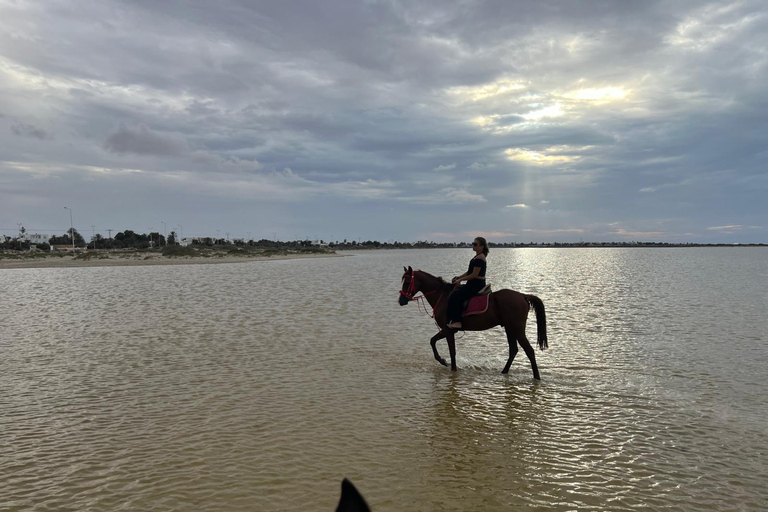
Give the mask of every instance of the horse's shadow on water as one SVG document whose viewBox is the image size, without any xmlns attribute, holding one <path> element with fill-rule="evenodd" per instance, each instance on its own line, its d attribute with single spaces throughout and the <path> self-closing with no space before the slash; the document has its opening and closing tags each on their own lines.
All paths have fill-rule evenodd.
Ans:
<svg viewBox="0 0 768 512">
<path fill-rule="evenodd" d="M 514 381 L 507 376 L 500 376 L 494 372 L 479 370 L 466 370 L 460 374 L 435 372 L 432 394 L 433 398 L 430 417 L 433 422 L 432 439 L 445 441 L 454 447 L 458 441 L 484 433 L 495 434 L 495 429 L 518 441 L 530 435 L 530 427 L 538 421 L 541 413 L 540 404 L 546 393 L 541 381 Z"/>
<path fill-rule="evenodd" d="M 475 376 L 437 372 L 433 383 L 434 399 L 432 410 L 434 425 L 430 437 L 435 451 L 450 454 L 455 451 L 457 442 L 465 441 L 489 426 L 489 419 L 494 419 L 500 428 L 511 427 L 512 431 L 507 433 L 519 442 L 532 435 L 528 428 L 539 420 L 537 403 L 541 396 L 541 385 L 539 381 L 535 381 L 529 385 L 511 386 L 504 386 L 494 393 L 496 400 L 493 407 L 488 406 L 491 387 L 499 383 L 497 378 L 489 378 L 485 384 L 478 385 L 482 372 Z M 360 512 L 371 511 L 362 495 L 346 477 L 342 482 L 340 500 L 335 512 Z"/>
</svg>

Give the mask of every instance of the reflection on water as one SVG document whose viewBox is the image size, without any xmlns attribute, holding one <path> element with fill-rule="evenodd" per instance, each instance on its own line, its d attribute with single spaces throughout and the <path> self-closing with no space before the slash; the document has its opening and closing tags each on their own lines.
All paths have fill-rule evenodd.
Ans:
<svg viewBox="0 0 768 512">
<path fill-rule="evenodd" d="M 502 329 L 467 334 L 457 343 L 459 372 L 454 374 L 433 361 L 429 344 L 435 325 L 414 308 L 396 305 L 403 264 L 449 277 L 464 268 L 471 254 L 461 250 L 367 252 L 346 258 L 206 266 L 0 270 L 0 508 L 11 510 L 333 510 L 341 477 L 350 476 L 376 511 L 540 509 L 553 510 L 761 510 L 768 499 L 768 473 L 764 447 L 768 445 L 768 357 L 765 280 L 768 275 L 768 253 L 761 249 L 633 249 L 545 250 L 492 250 L 488 273 L 494 288 L 509 287 L 540 296 L 547 306 L 550 349 L 537 355 L 543 381 L 533 382 L 527 358 L 518 356 L 509 375 L 500 375 L 508 347 Z M 530 315 L 529 336 L 535 332 L 535 319 Z"/>
</svg>

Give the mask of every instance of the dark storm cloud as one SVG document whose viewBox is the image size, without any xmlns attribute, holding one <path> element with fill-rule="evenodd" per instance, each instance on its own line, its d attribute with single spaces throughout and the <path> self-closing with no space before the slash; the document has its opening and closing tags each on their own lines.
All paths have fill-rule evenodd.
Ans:
<svg viewBox="0 0 768 512">
<path fill-rule="evenodd" d="M 142 125 L 131 127 L 122 125 L 106 139 L 105 147 L 108 151 L 116 153 L 130 153 L 159 156 L 178 156 L 189 150 L 184 141 L 173 136 L 157 133 Z"/>
<path fill-rule="evenodd" d="M 65 178 L 83 172 L 82 195 L 104 194 L 104 171 L 140 182 L 194 194 L 216 191 L 223 217 L 248 226 L 249 197 L 292 203 L 289 221 L 257 220 L 267 231 L 285 225 L 336 225 L 365 230 L 359 198 L 406 213 L 380 234 L 362 233 L 365 238 L 417 237 L 416 228 L 402 220 L 429 213 L 430 224 L 421 231 L 446 234 L 445 223 L 467 230 L 483 226 L 490 232 L 576 233 L 626 237 L 633 233 L 663 233 L 670 239 L 722 236 L 727 230 L 706 229 L 712 226 L 761 226 L 755 219 L 768 214 L 763 205 L 766 120 L 768 116 L 768 9 L 759 1 L 724 2 L 524 1 L 334 1 L 268 2 L 198 1 L 7 4 L 0 8 L 0 110 L 6 115 L 0 119 L 0 172 L 22 180 L 32 172 Z M 46 194 L 37 183 L 29 182 L 30 194 Z M 751 227 L 747 235 L 768 237 L 767 231 Z"/>
<path fill-rule="evenodd" d="M 18 136 L 25 137 L 29 137 L 36 138 L 40 140 L 44 140 L 52 138 L 52 136 L 42 129 L 35 127 L 34 125 L 22 123 L 14 123 L 10 128 L 12 133 Z"/>
</svg>

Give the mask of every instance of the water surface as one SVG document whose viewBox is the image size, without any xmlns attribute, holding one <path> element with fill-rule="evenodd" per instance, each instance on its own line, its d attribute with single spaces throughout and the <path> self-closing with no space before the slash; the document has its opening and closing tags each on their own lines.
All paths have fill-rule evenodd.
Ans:
<svg viewBox="0 0 768 512">
<path fill-rule="evenodd" d="M 508 287 L 540 296 L 547 307 L 550 350 L 536 353 L 543 380 L 537 383 L 521 350 L 508 376 L 499 374 L 509 350 L 501 328 L 466 335 L 457 343 L 459 372 L 455 374 L 433 361 L 428 341 L 437 329 L 414 305 L 396 305 L 403 264 L 448 277 L 463 271 L 472 253 L 466 250 L 364 251 L 345 258 L 189 266 L 3 270 L 0 279 L 0 510 L 138 510 L 147 511 L 334 510 L 341 478 L 351 477 L 376 511 L 425 510 L 763 510 L 768 499 L 768 319 L 768 251 L 760 248 L 707 249 L 509 249 L 490 252 L 488 276 L 495 288 Z M 537 322 L 531 312 L 527 334 L 534 340 Z"/>
</svg>

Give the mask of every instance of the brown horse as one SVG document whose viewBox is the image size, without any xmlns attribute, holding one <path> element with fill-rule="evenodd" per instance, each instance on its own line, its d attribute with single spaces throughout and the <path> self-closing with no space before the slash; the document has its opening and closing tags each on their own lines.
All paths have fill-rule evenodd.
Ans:
<svg viewBox="0 0 768 512">
<path fill-rule="evenodd" d="M 507 373 L 518 351 L 517 343 L 522 347 L 531 363 L 534 379 L 541 380 L 536 362 L 534 350 L 525 335 L 526 322 L 531 305 L 535 310 L 537 322 L 537 340 L 541 351 L 548 347 L 546 331 L 546 321 L 544 305 L 538 297 L 507 289 L 502 289 L 491 294 L 487 311 L 483 313 L 462 317 L 462 331 L 483 331 L 499 325 L 504 327 L 509 345 L 509 356 L 502 373 Z M 399 304 L 403 306 L 413 299 L 416 293 L 421 292 L 432 307 L 434 319 L 441 330 L 430 341 L 435 359 L 446 367 L 447 363 L 439 354 L 436 347 L 436 342 L 443 338 L 447 339 L 451 360 L 451 370 L 456 372 L 455 329 L 447 328 L 447 313 L 448 297 L 454 289 L 454 285 L 420 270 L 415 271 L 410 267 L 404 268 L 403 283 L 400 293 Z"/>
</svg>

